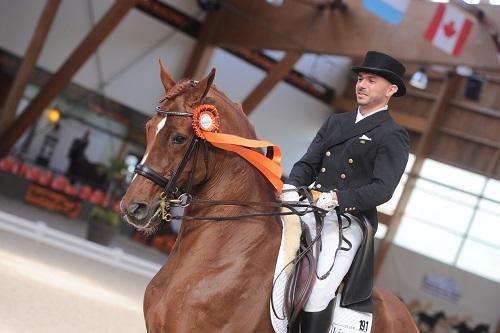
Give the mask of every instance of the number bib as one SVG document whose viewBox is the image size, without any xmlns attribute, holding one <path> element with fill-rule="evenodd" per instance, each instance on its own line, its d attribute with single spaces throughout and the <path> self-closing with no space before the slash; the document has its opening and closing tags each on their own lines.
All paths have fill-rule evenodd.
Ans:
<svg viewBox="0 0 500 333">
<path fill-rule="evenodd" d="M 370 313 L 356 311 L 346 308 L 341 307 L 340 304 L 341 295 L 339 293 L 336 298 L 332 326 L 329 333 L 367 333 L 371 332 L 372 320 L 372 314 Z"/>
</svg>

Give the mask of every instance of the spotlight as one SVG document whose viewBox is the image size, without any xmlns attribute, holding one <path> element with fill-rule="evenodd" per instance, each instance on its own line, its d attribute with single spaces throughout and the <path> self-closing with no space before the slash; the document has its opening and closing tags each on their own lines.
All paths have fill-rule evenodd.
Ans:
<svg viewBox="0 0 500 333">
<path fill-rule="evenodd" d="M 283 5 L 284 0 L 266 0 L 267 3 L 273 6 L 279 7 L 279 6 Z"/>
<path fill-rule="evenodd" d="M 475 101 L 479 101 L 481 91 L 484 81 L 480 78 L 476 76 L 471 76 L 469 77 L 468 77 L 465 89 L 465 98 L 469 100 Z"/>
<path fill-rule="evenodd" d="M 46 110 L 46 116 L 49 123 L 56 123 L 59 121 L 60 117 L 60 111 L 56 108 L 50 108 Z"/>
<path fill-rule="evenodd" d="M 421 89 L 426 89 L 428 82 L 428 78 L 427 76 L 425 67 L 421 67 L 418 71 L 413 74 L 410 80 L 410 85 L 416 88 Z"/>
<path fill-rule="evenodd" d="M 220 6 L 220 1 L 218 0 L 197 0 L 198 5 L 202 10 L 209 11 L 218 9 Z"/>
</svg>

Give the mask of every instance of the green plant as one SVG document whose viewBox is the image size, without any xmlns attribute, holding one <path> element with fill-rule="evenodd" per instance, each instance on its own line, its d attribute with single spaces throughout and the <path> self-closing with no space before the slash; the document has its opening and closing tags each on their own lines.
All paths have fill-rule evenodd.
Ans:
<svg viewBox="0 0 500 333">
<path fill-rule="evenodd" d="M 124 175 L 124 171 L 128 168 L 126 164 L 123 160 L 115 158 L 111 158 L 109 161 L 109 165 L 107 166 L 107 170 L 106 170 L 108 178 L 113 179 L 120 180 L 122 179 Z"/>
<path fill-rule="evenodd" d="M 94 206 L 90 212 L 90 216 L 94 221 L 98 221 L 108 225 L 109 226 L 113 227 L 117 227 L 119 226 L 121 222 L 120 218 L 118 214 L 110 210 L 107 210 L 99 206 Z"/>
</svg>

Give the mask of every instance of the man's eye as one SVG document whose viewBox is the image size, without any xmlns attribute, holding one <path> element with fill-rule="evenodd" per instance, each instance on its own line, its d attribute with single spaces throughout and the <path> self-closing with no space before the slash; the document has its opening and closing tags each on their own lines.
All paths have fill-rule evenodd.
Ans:
<svg viewBox="0 0 500 333">
<path fill-rule="evenodd" d="M 187 138 L 184 136 L 179 134 L 175 134 L 172 138 L 172 142 L 175 144 L 184 144 L 186 142 Z"/>
</svg>

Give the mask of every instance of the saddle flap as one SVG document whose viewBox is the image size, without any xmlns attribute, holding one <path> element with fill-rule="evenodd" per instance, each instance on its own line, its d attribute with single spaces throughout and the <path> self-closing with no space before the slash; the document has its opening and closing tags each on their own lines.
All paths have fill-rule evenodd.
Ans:
<svg viewBox="0 0 500 333">
<path fill-rule="evenodd" d="M 300 243 L 300 247 L 297 254 L 296 260 L 285 286 L 285 300 L 284 305 L 289 325 L 293 324 L 302 310 L 311 293 L 313 281 L 316 275 L 316 259 L 314 258 L 311 246 L 312 241 L 310 232 L 306 224 L 302 224 L 302 233 Z"/>
<path fill-rule="evenodd" d="M 341 306 L 355 310 L 365 312 L 372 312 L 372 304 L 371 299 L 373 284 L 373 272 L 374 250 L 374 245 L 373 228 L 365 216 L 359 216 L 360 224 L 363 234 L 363 240 L 358 250 L 351 266 L 344 280 L 344 287 L 343 296 L 341 300 Z"/>
</svg>

